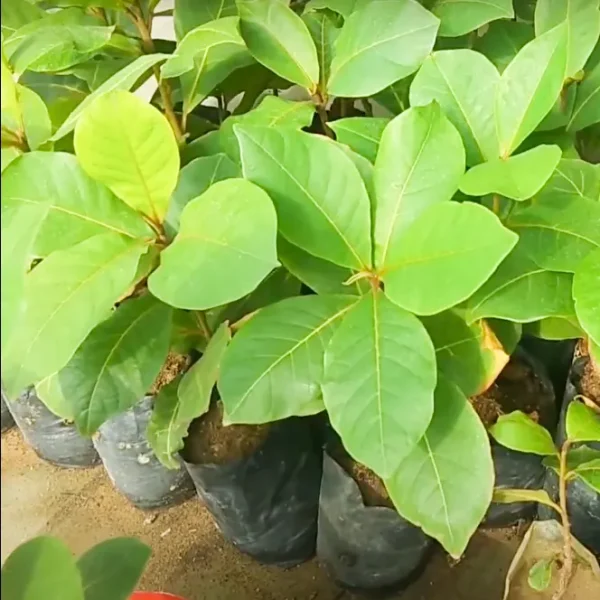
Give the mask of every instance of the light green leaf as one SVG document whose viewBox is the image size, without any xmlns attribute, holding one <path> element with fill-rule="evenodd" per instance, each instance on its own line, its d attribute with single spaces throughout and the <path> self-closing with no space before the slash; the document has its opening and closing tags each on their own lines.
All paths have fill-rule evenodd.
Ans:
<svg viewBox="0 0 600 600">
<path fill-rule="evenodd" d="M 35 384 L 35 391 L 37 396 L 46 406 L 51 412 L 64 419 L 74 423 L 74 417 L 73 406 L 68 402 L 63 393 L 59 380 L 58 373 L 54 373 Z"/>
<path fill-rule="evenodd" d="M 381 291 L 363 297 L 348 313 L 334 334 L 325 352 L 325 369 L 323 385 L 323 399 L 332 425 L 342 438 L 344 447 L 355 460 L 365 465 L 382 477 L 391 477 L 402 461 L 413 449 L 428 428 L 433 412 L 433 397 L 436 381 L 435 351 L 426 330 L 416 317 L 393 304 Z"/>
<path fill-rule="evenodd" d="M 538 200 L 544 201 L 548 198 L 553 198 L 560 196 L 566 202 L 573 198 L 577 199 L 582 198 L 586 198 L 597 202 L 600 201 L 600 166 L 591 164 L 582 160 L 562 158 L 553 174 L 537 196 Z"/>
<path fill-rule="evenodd" d="M 114 304 L 128 289 L 135 274 L 139 259 L 145 248 L 139 241 L 127 239 L 115 233 L 107 233 L 90 238 L 66 250 L 56 251 L 33 269 L 26 277 L 25 288 L 26 306 L 18 336 L 12 338 L 6 351 L 2 374 L 4 385 L 10 397 L 15 397 L 29 384 L 39 381 L 61 369 L 69 360 L 90 332 L 107 314 Z"/>
<path fill-rule="evenodd" d="M 241 179 L 230 179 L 214 184 L 204 193 L 186 206 L 182 213 L 180 230 L 173 243 L 161 253 L 161 264 L 148 280 L 150 291 L 163 301 L 178 308 L 195 309 L 212 308 L 236 300 L 249 293 L 278 265 L 276 254 L 277 221 L 275 211 L 268 195 L 261 189 L 249 182 Z"/>
<path fill-rule="evenodd" d="M 410 89 L 410 102 L 412 106 L 426 105 L 435 100 L 439 104 L 448 118 L 459 131 L 464 141 L 467 155 L 467 164 L 472 165 L 498 157 L 499 153 L 499 144 L 494 119 L 494 98 L 500 77 L 498 71 L 491 62 L 479 53 L 468 49 L 438 51 L 427 57 L 414 79 Z"/>
<path fill-rule="evenodd" d="M 48 111 L 42 99 L 33 91 L 21 85 L 17 85 L 17 93 L 19 98 L 19 102 L 23 117 L 24 130 L 28 145 L 30 150 L 36 150 L 49 139 L 52 133 L 52 125 Z"/>
<path fill-rule="evenodd" d="M 566 76 L 572 77 L 583 68 L 600 36 L 600 12 L 598 0 L 563 0 L 559 2 L 552 0 L 538 0 L 535 12 L 535 31 L 538 36 L 566 21 L 567 25 L 567 52 L 568 56 Z"/>
<path fill-rule="evenodd" d="M 432 206 L 425 211 L 405 230 L 397 247 L 392 247 L 382 275 L 386 292 L 391 300 L 403 308 L 420 315 L 435 314 L 458 304 L 472 295 L 493 273 L 517 242 L 517 236 L 502 225 L 497 216 L 482 206 L 471 203 L 444 202 Z M 454 274 L 446 285 L 440 285 L 440 281 L 444 281 L 448 273 Z"/>
<path fill-rule="evenodd" d="M 554 559 L 540 559 L 529 569 L 528 579 L 528 583 L 531 588 L 536 591 L 541 592 L 547 589 L 551 583 L 554 564 Z"/>
<path fill-rule="evenodd" d="M 590 253 L 580 265 L 575 274 L 573 285 L 573 295 L 575 302 L 575 310 L 579 321 L 583 329 L 595 344 L 600 345 L 600 248 Z"/>
<path fill-rule="evenodd" d="M 537 126 L 552 108 L 560 94 L 565 76 L 567 59 L 566 26 L 562 25 L 543 34 L 524 46 L 503 73 L 497 90 L 495 111 L 497 129 L 500 142 L 500 156 L 507 158 Z"/>
<path fill-rule="evenodd" d="M 7 62 L 3 47 L 1 47 L 1 84 L 0 89 L 1 97 L 1 115 L 2 127 L 12 131 L 22 131 L 24 127 L 17 89 L 17 85 L 15 78 L 11 69 Z"/>
<path fill-rule="evenodd" d="M 462 178 L 460 184 L 460 191 L 471 196 L 483 196 L 489 194 L 498 194 L 514 200 L 520 201 L 528 199 L 534 196 L 548 180 L 559 162 L 562 154 L 560 147 L 553 145 L 540 145 L 532 149 L 507 158 L 497 158 L 471 168 Z"/>
<path fill-rule="evenodd" d="M 431 11 L 441 20 L 439 34 L 440 36 L 455 37 L 461 36 L 477 29 L 485 24 L 498 19 L 512 19 L 514 15 L 512 0 L 435 0 Z"/>
<path fill-rule="evenodd" d="M 186 205 L 192 200 L 205 192 L 213 183 L 238 176 L 240 170 L 224 153 L 195 159 L 189 163 L 180 171 L 177 185 L 171 198 L 166 218 L 165 224 L 173 233 L 178 231 L 181 213 Z"/>
<path fill-rule="evenodd" d="M 317 296 L 313 295 L 288 299 L 264 308 L 237 333 L 224 357 L 218 387 L 225 409 L 225 420 L 230 423 L 263 423 L 285 418 L 293 415 L 304 416 L 320 412 L 324 409 L 320 385 L 323 380 L 323 359 L 325 350 L 336 328 L 357 300 L 351 296 L 333 295 Z"/>
<path fill-rule="evenodd" d="M 84 170 L 92 177 L 103 183 L 128 205 L 152 219 L 156 223 L 162 223 L 166 214 L 170 197 L 176 185 L 180 163 L 178 147 L 172 130 L 164 116 L 155 108 L 129 92 L 123 91 L 114 91 L 98 97 L 77 122 L 74 141 L 76 154 Z"/>
<path fill-rule="evenodd" d="M 3 175 L 2 187 L 3 195 L 3 211 L 10 206 L 35 206 L 44 207 L 48 214 L 35 240 L 35 255 L 44 257 L 55 251 L 68 248 L 95 235 L 111 232 L 119 233 L 129 238 L 151 239 L 154 235 L 141 217 L 112 194 L 106 187 L 95 181 L 85 173 L 73 155 L 57 152 L 33 152 L 26 154 Z"/>
<path fill-rule="evenodd" d="M 567 130 L 572 133 L 578 131 L 596 123 L 600 123 L 600 62 L 594 68 L 586 72 L 583 81 L 578 84 L 576 99 L 570 119 L 567 125 Z"/>
<path fill-rule="evenodd" d="M 405 0 L 401 2 L 390 2 L 374 0 L 366 3 L 348 17 L 336 42 L 327 89 L 329 94 L 345 97 L 361 97 L 373 95 L 395 82 L 414 73 L 433 48 L 439 24 L 438 19 L 414 0 Z"/>
<path fill-rule="evenodd" d="M 136 83 L 140 84 L 151 75 L 150 70 L 152 66 L 166 59 L 170 55 L 162 54 L 149 54 L 138 58 L 106 81 L 90 95 L 86 97 L 68 117 L 52 137 L 53 142 L 59 140 L 72 131 L 81 115 L 97 98 L 114 90 L 128 90 L 135 87 Z"/>
<path fill-rule="evenodd" d="M 337 141 L 347 145 L 355 152 L 374 163 L 376 158 L 382 134 L 390 119 L 386 118 L 355 117 L 340 119 L 329 123 L 329 127 L 335 132 Z"/>
<path fill-rule="evenodd" d="M 573 472 L 590 487 L 598 493 L 600 493 L 600 458 L 598 458 L 578 466 Z"/>
<path fill-rule="evenodd" d="M 584 335 L 576 319 L 567 319 L 551 317 L 524 325 L 524 331 L 532 336 L 547 340 L 555 340 L 578 339 Z"/>
<path fill-rule="evenodd" d="M 527 415 L 520 411 L 515 411 L 509 414 L 500 416 L 497 422 L 488 430 L 496 441 L 507 448 L 520 452 L 530 453 L 545 456 L 553 456 L 557 454 L 552 437 L 546 429 L 534 421 Z"/>
<path fill-rule="evenodd" d="M 485 284 L 469 299 L 467 307 L 467 321 L 472 322 L 479 319 L 492 317 L 524 323 L 551 317 L 573 318 L 575 311 L 571 292 L 573 279 L 571 274 L 548 271 L 539 267 L 535 262 L 528 257 L 521 244 L 517 245 Z"/>
<path fill-rule="evenodd" d="M 375 263 L 379 268 L 386 268 L 396 262 L 395 254 L 402 246 L 402 237 L 409 225 L 430 206 L 450 199 L 456 191 L 465 167 L 465 153 L 459 133 L 441 111 L 439 105 L 433 103 L 424 107 L 413 107 L 392 120 L 384 130 L 375 165 L 375 186 L 376 198 L 374 231 Z"/>
<path fill-rule="evenodd" d="M 15 160 L 23 154 L 20 150 L 14 147 L 10 147 L 8 148 L 3 148 L 0 150 L 1 162 L 1 172 L 3 173 L 8 166 Z"/>
<path fill-rule="evenodd" d="M 43 10 L 27 0 L 6 0 L 1 5 L 1 14 L 2 34 L 6 39 L 13 33 L 21 27 L 37 19 L 40 19 L 46 15 Z"/>
<path fill-rule="evenodd" d="M 480 524 L 491 502 L 494 482 L 494 471 L 488 436 L 479 418 L 459 388 L 440 377 L 435 393 L 434 415 L 427 431 L 410 455 L 403 460 L 395 474 L 384 482 L 398 512 L 405 518 L 439 541 L 452 556 L 457 558 L 462 555 L 470 538 Z"/>
<path fill-rule="evenodd" d="M 174 23 L 177 39 L 180 40 L 189 32 L 199 26 L 212 21 L 223 18 L 237 15 L 237 9 L 235 0 L 203 0 L 199 3 L 198 0 L 175 0 L 174 5 Z"/>
<path fill-rule="evenodd" d="M 600 442 L 600 413 L 582 402 L 574 401 L 569 404 L 566 417 L 566 428 L 567 438 L 572 442 Z"/>
<path fill-rule="evenodd" d="M 582 466 L 590 462 L 594 463 L 596 460 L 600 460 L 600 450 L 594 449 L 583 445 L 574 448 L 570 448 L 567 454 L 567 462 L 566 466 L 568 471 L 577 471 Z M 560 472 L 560 454 L 552 455 L 543 459 L 544 466 L 553 469 L 558 475 Z"/>
<path fill-rule="evenodd" d="M 522 489 L 500 488 L 495 488 L 493 496 L 493 502 L 507 504 L 517 502 L 531 502 L 543 504 L 552 508 L 557 508 L 557 505 L 551 499 L 549 495 L 545 490 L 539 489 Z"/>
<path fill-rule="evenodd" d="M 371 264 L 370 217 L 370 202 L 365 185 L 355 165 L 342 148 L 326 138 L 295 131 L 236 126 L 235 130 L 239 141 L 244 177 L 261 186 L 269 193 L 276 207 L 280 233 L 290 242 L 320 258 L 358 270 Z"/>
<path fill-rule="evenodd" d="M 84 600 L 84 592 L 80 573 L 77 567 L 75 559 L 68 547 L 59 539 L 47 536 L 38 536 L 18 546 L 8 557 L 2 567 L 1 588 L 1 595 L 5 598 L 13 600 Z"/>
<path fill-rule="evenodd" d="M 488 58 L 496 67 L 501 74 L 504 71 L 523 46 L 535 38 L 535 34 L 533 26 L 529 23 L 514 21 L 503 20 L 490 23 L 488 31 L 481 37 L 475 41 L 474 49 L 480 52 Z"/>
<path fill-rule="evenodd" d="M 135 538 L 118 537 L 106 540 L 94 546 L 80 557 L 77 563 L 85 591 L 85 600 L 127 600 L 133 591 L 145 568 L 151 554 L 151 548 Z"/>
<path fill-rule="evenodd" d="M 240 32 L 250 52 L 257 61 L 281 77 L 308 89 L 311 93 L 315 93 L 319 78 L 319 66 L 316 49 L 306 24 L 282 0 L 236 0 L 240 18 Z"/>
<path fill-rule="evenodd" d="M 542 268 L 555 271 L 576 272 L 584 258 L 592 251 L 600 247 L 600 202 L 573 195 L 566 196 L 558 193 L 554 195 L 544 194 L 541 198 L 535 199 L 527 206 L 518 206 L 511 213 L 507 221 L 507 226 L 519 234 L 520 242 L 526 253 Z"/>
<path fill-rule="evenodd" d="M 127 301 L 120 305 L 112 315 L 93 330 L 59 374 L 58 379 L 62 393 L 71 406 L 77 428 L 83 435 L 90 436 L 109 418 L 126 411 L 143 398 L 158 375 L 168 353 L 171 334 L 172 309 L 148 295 Z"/>
<path fill-rule="evenodd" d="M 149 443 L 157 457 L 167 468 L 179 468 L 180 464 L 176 457 L 177 452 L 181 450 L 191 422 L 208 411 L 210 404 L 212 390 L 216 383 L 223 356 L 231 339 L 231 334 L 227 324 L 222 324 L 212 337 L 202 356 L 183 376 L 177 388 L 171 389 L 163 388 L 155 401 L 152 416 L 147 429 Z"/>
<path fill-rule="evenodd" d="M 319 68 L 319 89 L 325 90 L 330 73 L 331 64 L 334 51 L 334 44 L 338 37 L 341 29 L 335 16 L 322 10 L 322 12 L 305 12 L 302 17 L 312 37 L 317 53 Z"/>
</svg>

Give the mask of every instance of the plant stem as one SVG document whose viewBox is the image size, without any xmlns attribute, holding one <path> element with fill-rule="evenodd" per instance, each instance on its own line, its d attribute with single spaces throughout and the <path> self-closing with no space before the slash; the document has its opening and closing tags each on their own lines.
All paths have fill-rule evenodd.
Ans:
<svg viewBox="0 0 600 600">
<path fill-rule="evenodd" d="M 204 311 L 197 310 L 195 311 L 196 319 L 201 330 L 203 334 L 207 341 L 207 342 L 211 340 L 212 334 L 206 315 Z"/>
<path fill-rule="evenodd" d="M 492 209 L 495 215 L 499 216 L 500 210 L 500 199 L 499 195 L 495 194 L 494 193 L 492 200 Z"/>
<path fill-rule="evenodd" d="M 327 123 L 328 123 L 328 117 L 327 112 L 324 106 L 320 104 L 316 105 L 318 115 L 323 129 L 325 134 L 332 139 L 334 139 L 334 135 L 332 131 L 329 127 Z"/>
<path fill-rule="evenodd" d="M 571 541 L 570 524 L 567 507 L 567 480 L 568 468 L 567 459 L 571 444 L 570 440 L 566 440 L 561 448 L 560 459 L 559 486 L 559 500 L 561 511 L 563 537 L 564 541 L 563 550 L 563 556 L 564 560 L 560 575 L 559 587 L 553 597 L 553 600 L 560 600 L 566 592 L 572 574 L 573 562 L 573 553 Z"/>
</svg>

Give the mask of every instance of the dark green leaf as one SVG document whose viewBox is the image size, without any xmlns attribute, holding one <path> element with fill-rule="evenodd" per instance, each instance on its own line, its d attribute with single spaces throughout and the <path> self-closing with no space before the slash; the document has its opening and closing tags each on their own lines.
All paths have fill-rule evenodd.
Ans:
<svg viewBox="0 0 600 600">
<path fill-rule="evenodd" d="M 548 431 L 524 413 L 520 411 L 515 411 L 509 414 L 500 416 L 497 422 L 488 430 L 494 439 L 502 445 L 512 450 L 546 456 L 553 456 L 557 454 L 552 437 Z"/>
<path fill-rule="evenodd" d="M 223 18 L 237 15 L 237 9 L 235 0 L 175 0 L 174 5 L 174 23 L 177 39 L 180 40 L 189 32 L 199 26 L 212 21 Z"/>
<path fill-rule="evenodd" d="M 600 62 L 592 69 L 586 72 L 583 81 L 578 84 L 575 104 L 567 128 L 571 132 L 576 132 L 589 126 L 600 122 Z"/>
<path fill-rule="evenodd" d="M 501 74 L 515 57 L 521 48 L 534 39 L 535 35 L 534 29 L 532 25 L 523 22 L 502 20 L 491 23 L 487 32 L 480 38 L 476 40 L 474 48 L 483 54 L 496 66 Z"/>
<path fill-rule="evenodd" d="M 335 132 L 337 141 L 347 145 L 355 152 L 368 159 L 371 163 L 375 162 L 382 134 L 390 119 L 384 118 L 351 117 L 337 120 L 333 122 L 329 123 L 329 127 Z"/>
</svg>

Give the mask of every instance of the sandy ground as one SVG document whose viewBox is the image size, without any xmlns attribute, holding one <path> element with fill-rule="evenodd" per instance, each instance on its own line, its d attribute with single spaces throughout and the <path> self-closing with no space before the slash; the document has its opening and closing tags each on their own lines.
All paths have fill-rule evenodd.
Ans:
<svg viewBox="0 0 600 600">
<path fill-rule="evenodd" d="M 262 566 L 239 552 L 222 538 L 199 500 L 193 499 L 180 506 L 160 512 L 144 512 L 134 508 L 114 490 L 102 468 L 79 470 L 60 469 L 43 462 L 24 443 L 16 428 L 2 435 L 1 470 L 1 555 L 2 561 L 20 543 L 33 536 L 45 533 L 61 537 L 77 555 L 101 540 L 115 536 L 135 536 L 150 544 L 154 555 L 139 587 L 180 594 L 189 600 L 352 600 L 359 597 L 336 586 L 315 560 L 289 570 Z M 470 544 L 466 556 L 457 564 L 452 564 L 441 550 L 436 552 L 421 576 L 402 593 L 392 597 L 407 600 L 501 600 L 504 577 L 518 544 L 518 538 L 513 531 L 479 532 Z"/>
</svg>

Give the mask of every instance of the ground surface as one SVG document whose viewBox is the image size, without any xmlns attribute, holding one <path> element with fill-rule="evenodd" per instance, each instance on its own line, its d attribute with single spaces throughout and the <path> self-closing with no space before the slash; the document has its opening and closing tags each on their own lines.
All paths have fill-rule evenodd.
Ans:
<svg viewBox="0 0 600 600">
<path fill-rule="evenodd" d="M 344 591 L 331 582 L 316 560 L 287 571 L 260 565 L 242 554 L 222 539 L 199 500 L 194 499 L 166 511 L 146 513 L 135 509 L 115 491 L 101 467 L 87 470 L 66 470 L 53 467 L 40 460 L 23 442 L 18 431 L 14 429 L 2 435 L 1 472 L 1 555 L 2 561 L 22 541 L 43 533 L 53 534 L 65 540 L 77 555 L 99 541 L 116 536 L 138 536 L 153 548 L 153 558 L 141 584 L 142 589 L 159 589 L 182 595 L 189 600 L 354 600 L 357 596 Z M 453 566 L 441 550 L 435 554 L 422 575 L 403 593 L 392 597 L 407 600 L 502 600 L 504 575 L 518 544 L 518 537 L 511 531 L 477 533 L 463 561 Z"/>
</svg>

